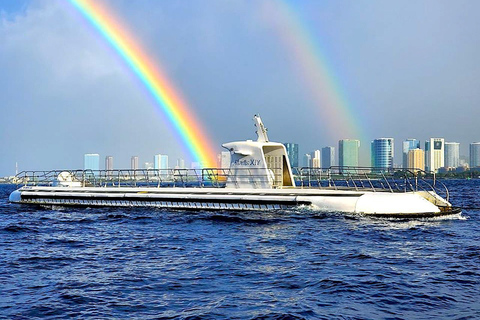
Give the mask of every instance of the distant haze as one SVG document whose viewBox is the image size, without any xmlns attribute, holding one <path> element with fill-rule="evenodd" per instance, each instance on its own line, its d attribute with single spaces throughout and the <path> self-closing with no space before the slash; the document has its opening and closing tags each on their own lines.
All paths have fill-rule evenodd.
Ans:
<svg viewBox="0 0 480 320">
<path fill-rule="evenodd" d="M 91 26 L 65 0 L 23 1 L 0 0 L 0 151 L 0 176 L 14 175 L 16 161 L 20 170 L 82 169 L 84 153 L 100 153 L 102 169 L 105 156 L 114 156 L 114 168 L 129 168 L 131 155 L 139 156 L 139 163 L 152 162 L 154 154 L 167 154 L 173 167 L 178 157 L 189 163 L 189 155 L 185 154 L 177 136 L 166 123 L 166 117 L 159 112 L 146 91 L 120 58 Z M 429 1 L 292 1 L 302 22 L 310 31 L 311 41 L 320 48 L 339 87 L 348 101 L 355 123 L 364 133 L 361 143 L 361 165 L 370 165 L 370 140 L 389 136 L 395 138 L 395 163 L 401 163 L 401 144 L 407 138 L 427 139 L 434 136 L 461 143 L 460 154 L 468 156 L 468 144 L 480 140 L 480 18 L 480 1 L 433 0 Z M 204 125 L 220 151 L 223 142 L 255 138 L 252 116 L 257 113 L 261 115 L 272 141 L 299 143 L 301 154 L 330 145 L 338 147 L 338 139 L 359 137 L 345 137 L 340 131 L 326 129 L 330 119 L 320 117 L 319 108 L 325 108 L 312 97 L 312 90 L 301 75 L 296 57 L 281 38 L 281 19 L 273 1 L 203 1 L 180 1 L 114 0 L 106 1 L 165 71 Z"/>
</svg>

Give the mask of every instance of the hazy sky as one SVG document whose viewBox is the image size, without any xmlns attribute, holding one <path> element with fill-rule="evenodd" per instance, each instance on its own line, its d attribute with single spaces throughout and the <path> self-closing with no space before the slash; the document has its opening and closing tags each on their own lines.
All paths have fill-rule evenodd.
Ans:
<svg viewBox="0 0 480 320">
<path fill-rule="evenodd" d="M 333 120 L 323 113 L 327 108 L 314 95 L 329 89 L 315 80 L 316 67 L 299 60 L 297 45 L 307 42 L 322 55 L 317 57 L 338 85 L 334 88 L 345 100 L 346 110 L 361 134 L 361 145 L 361 163 L 368 166 L 370 139 L 382 137 L 394 137 L 396 162 L 401 163 L 401 142 L 408 137 L 425 140 L 434 136 L 461 143 L 461 154 L 468 156 L 468 143 L 480 140 L 480 18 L 480 1 L 406 1 L 338 1 L 290 1 L 288 7 L 295 10 L 304 38 L 287 42 L 285 35 L 289 27 L 284 4 L 271 0 L 230 1 L 218 0 L 185 1 L 111 0 L 107 3 L 136 36 L 154 59 L 160 63 L 209 133 L 220 153 L 223 142 L 255 138 L 252 116 L 257 113 L 261 115 L 273 141 L 299 143 L 302 154 L 329 145 L 338 146 L 338 139 L 346 138 L 345 129 L 332 127 Z M 177 137 L 142 86 L 122 60 L 68 2 L 63 0 L 25 1 L 0 0 L 0 151 L 0 176 L 14 174 L 16 161 L 20 170 L 69 169 L 83 168 L 83 153 L 99 153 L 102 160 L 107 155 L 113 155 L 115 168 L 129 167 L 131 155 L 139 155 L 141 163 L 152 161 L 155 153 L 169 154 L 172 166 L 178 156 L 188 159 Z"/>
</svg>

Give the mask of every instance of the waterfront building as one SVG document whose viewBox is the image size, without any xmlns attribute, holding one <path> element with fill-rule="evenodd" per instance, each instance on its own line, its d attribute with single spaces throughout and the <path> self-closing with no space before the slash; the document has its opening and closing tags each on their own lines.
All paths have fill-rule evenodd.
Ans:
<svg viewBox="0 0 480 320">
<path fill-rule="evenodd" d="M 320 168 L 322 167 L 321 162 L 321 154 L 320 150 L 316 150 L 311 153 L 312 168 Z"/>
<path fill-rule="evenodd" d="M 417 171 L 421 170 L 424 171 L 425 169 L 425 151 L 419 148 L 415 148 L 417 149 L 411 149 L 408 151 L 407 160 L 407 164 L 406 168 L 417 169 L 419 169 L 414 171 Z"/>
<path fill-rule="evenodd" d="M 470 168 L 480 168 L 480 142 L 475 142 L 470 144 Z"/>
<path fill-rule="evenodd" d="M 339 166 L 342 167 L 349 166 L 353 166 L 357 167 L 359 164 L 359 153 L 360 141 L 352 139 L 344 139 L 339 141 Z"/>
<path fill-rule="evenodd" d="M 108 170 L 113 170 L 113 156 L 106 156 L 105 159 L 105 170 L 110 171 Z"/>
<path fill-rule="evenodd" d="M 113 169 L 113 156 L 106 156 L 105 159 L 105 166 L 106 176 L 111 177 L 113 173 L 111 172 Z"/>
<path fill-rule="evenodd" d="M 99 164 L 99 154 L 85 154 L 84 157 L 84 170 L 100 171 Z"/>
<path fill-rule="evenodd" d="M 137 156 L 132 156 L 131 159 L 131 164 L 130 168 L 133 170 L 135 170 L 139 169 L 139 157 Z"/>
<path fill-rule="evenodd" d="M 445 152 L 444 159 L 445 164 L 444 162 L 445 167 L 450 168 L 456 168 L 461 165 L 460 164 L 460 144 L 456 142 L 445 142 L 444 151 Z"/>
<path fill-rule="evenodd" d="M 178 158 L 176 162 L 176 168 L 179 169 L 185 169 L 186 167 L 185 168 L 185 163 L 184 159 L 180 158 Z"/>
<path fill-rule="evenodd" d="M 394 145 L 394 138 L 380 138 L 378 139 L 374 139 L 371 143 L 371 166 L 376 168 L 387 169 L 393 169 Z"/>
<path fill-rule="evenodd" d="M 445 154 L 444 149 L 444 138 L 431 138 L 425 142 L 425 167 L 426 171 L 431 172 L 437 172 L 439 168 L 444 167 L 444 158 Z"/>
<path fill-rule="evenodd" d="M 286 149 L 290 164 L 291 168 L 300 166 L 299 165 L 298 143 L 284 143 L 284 145 Z"/>
<path fill-rule="evenodd" d="M 312 167 L 312 159 L 311 154 L 305 154 L 304 157 L 304 166 L 309 168 Z"/>
<path fill-rule="evenodd" d="M 403 158 L 402 160 L 403 168 L 408 168 L 408 156 L 409 150 L 416 149 L 420 149 L 420 142 L 419 140 L 410 138 L 403 141 Z"/>
<path fill-rule="evenodd" d="M 323 168 L 329 168 L 333 166 L 335 166 L 335 148 L 332 146 L 328 146 L 321 149 L 321 163 Z"/>
<path fill-rule="evenodd" d="M 164 170 L 169 168 L 168 163 L 168 155 L 167 155 L 158 154 L 154 156 L 154 167 L 152 167 L 156 170 Z"/>
</svg>

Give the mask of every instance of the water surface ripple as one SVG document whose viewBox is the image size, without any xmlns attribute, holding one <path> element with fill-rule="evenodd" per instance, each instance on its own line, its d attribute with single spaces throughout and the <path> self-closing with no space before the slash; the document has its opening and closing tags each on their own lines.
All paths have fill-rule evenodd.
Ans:
<svg viewBox="0 0 480 320">
<path fill-rule="evenodd" d="M 266 213 L 204 212 L 175 211 L 133 208 L 58 208 L 50 209 L 8 204 L 8 195 L 15 186 L 0 186 L 0 318 L 9 319 L 250 319 L 480 319 L 480 209 L 466 209 L 462 214 L 446 218 L 416 219 L 378 219 L 332 212 L 317 212 L 306 209 Z M 454 205 L 472 208 L 480 206 L 480 180 L 447 180 Z"/>
</svg>

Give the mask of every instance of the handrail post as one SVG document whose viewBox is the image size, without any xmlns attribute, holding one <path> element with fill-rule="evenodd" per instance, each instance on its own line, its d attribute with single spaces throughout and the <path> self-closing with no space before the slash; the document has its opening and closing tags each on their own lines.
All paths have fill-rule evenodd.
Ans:
<svg viewBox="0 0 480 320">
<path fill-rule="evenodd" d="M 385 176 L 383 170 L 381 173 L 383 178 L 387 185 L 391 193 L 392 192 L 393 194 L 393 189 L 391 187 L 390 183 L 389 183 L 387 178 Z"/>
</svg>

